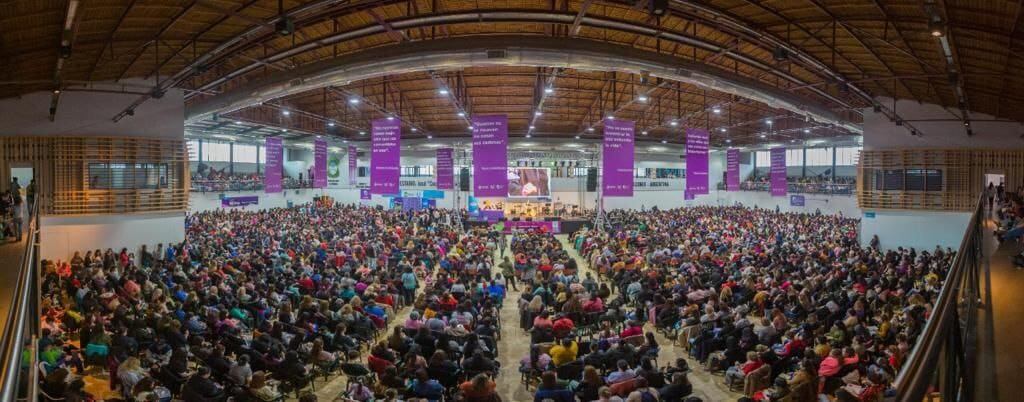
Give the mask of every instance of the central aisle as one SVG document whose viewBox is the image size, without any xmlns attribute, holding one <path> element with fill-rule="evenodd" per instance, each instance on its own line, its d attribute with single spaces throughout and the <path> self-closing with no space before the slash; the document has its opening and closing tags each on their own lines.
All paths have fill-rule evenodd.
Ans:
<svg viewBox="0 0 1024 402">
<path fill-rule="evenodd" d="M 507 401 L 532 401 L 533 391 L 527 391 L 525 386 L 521 383 L 518 369 L 521 359 L 528 355 L 530 347 L 530 336 L 518 327 L 519 315 L 517 302 L 522 292 L 509 289 L 503 306 L 500 312 L 502 323 L 502 336 L 498 343 L 499 351 L 499 360 L 502 366 L 501 373 L 496 382 L 499 394 Z M 714 401 L 731 401 L 739 399 L 743 394 L 729 391 L 725 386 L 721 377 L 712 375 L 703 370 L 695 360 L 689 358 L 685 350 L 676 346 L 662 334 L 655 331 L 656 337 L 661 349 L 658 361 L 661 366 L 672 364 L 679 357 L 687 358 L 691 371 L 688 376 L 693 386 L 694 392 L 691 396 L 696 396 L 707 402 Z M 581 275 L 589 271 L 598 279 L 597 274 L 576 251 L 566 235 L 556 235 L 568 252 L 570 256 L 576 260 Z M 500 252 L 496 252 L 495 258 L 496 264 L 501 261 Z M 647 325 L 645 330 L 654 331 L 653 326 Z M 506 248 L 506 256 L 511 254 Z"/>
</svg>

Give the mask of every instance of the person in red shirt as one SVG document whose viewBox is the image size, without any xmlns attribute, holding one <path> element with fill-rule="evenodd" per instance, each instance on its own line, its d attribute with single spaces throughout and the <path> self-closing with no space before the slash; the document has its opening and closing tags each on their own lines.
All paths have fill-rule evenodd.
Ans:
<svg viewBox="0 0 1024 402">
<path fill-rule="evenodd" d="M 633 336 L 643 336 L 643 329 L 641 325 L 637 321 L 631 320 L 627 325 L 627 327 L 621 331 L 619 336 L 621 340 Z"/>
<path fill-rule="evenodd" d="M 565 316 L 560 316 L 553 322 L 552 326 L 555 337 L 561 338 L 562 337 L 568 336 L 575 327 L 573 321 L 569 317 Z"/>
</svg>

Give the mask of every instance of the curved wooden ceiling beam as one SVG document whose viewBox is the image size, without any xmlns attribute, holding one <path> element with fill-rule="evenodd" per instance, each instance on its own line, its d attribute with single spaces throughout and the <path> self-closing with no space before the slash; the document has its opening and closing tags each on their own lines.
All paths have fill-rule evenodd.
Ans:
<svg viewBox="0 0 1024 402">
<path fill-rule="evenodd" d="M 193 122 L 220 113 L 233 111 L 313 89 L 392 74 L 486 66 L 520 66 L 569 68 L 583 70 L 616 71 L 638 74 L 645 73 L 665 79 L 683 82 L 747 98 L 811 118 L 818 122 L 832 124 L 851 133 L 862 133 L 862 127 L 844 119 L 828 106 L 770 85 L 719 68 L 677 57 L 604 42 L 583 39 L 518 36 L 475 36 L 396 44 L 367 50 L 302 66 L 292 70 L 272 73 L 262 79 L 190 105 L 186 111 L 186 121 Z"/>
</svg>

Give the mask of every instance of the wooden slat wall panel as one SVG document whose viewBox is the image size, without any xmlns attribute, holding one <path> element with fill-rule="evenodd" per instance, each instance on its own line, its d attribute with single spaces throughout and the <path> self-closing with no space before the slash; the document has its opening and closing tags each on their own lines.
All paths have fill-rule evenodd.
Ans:
<svg viewBox="0 0 1024 402">
<path fill-rule="evenodd" d="M 946 211 L 969 211 L 973 209 L 980 193 L 987 184 L 983 181 L 986 173 L 1004 174 L 1007 187 L 1012 191 L 1024 178 L 1024 151 L 1016 150 L 912 149 L 900 150 L 866 150 L 861 152 L 858 168 L 858 206 L 863 209 L 933 210 Z M 932 192 L 920 191 L 881 191 L 875 189 L 875 172 L 882 170 L 918 169 L 938 169 L 943 171 L 943 191 Z"/>
<path fill-rule="evenodd" d="M 187 211 L 189 190 L 188 175 L 188 157 L 183 139 L 136 138 L 128 137 L 9 137 L 0 139 L 0 179 L 4 183 L 9 183 L 10 164 L 17 162 L 27 162 L 32 164 L 35 170 L 41 213 L 51 215 L 83 215 Z M 132 166 L 140 163 L 163 164 L 167 166 L 166 185 L 156 189 L 90 189 L 89 167 L 90 163 L 114 163 Z"/>
</svg>

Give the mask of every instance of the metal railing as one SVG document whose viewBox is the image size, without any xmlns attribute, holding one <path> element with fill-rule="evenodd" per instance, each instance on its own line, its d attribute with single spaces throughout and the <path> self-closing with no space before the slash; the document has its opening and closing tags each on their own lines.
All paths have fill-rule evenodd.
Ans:
<svg viewBox="0 0 1024 402">
<path fill-rule="evenodd" d="M 38 250 L 38 202 L 31 206 L 32 212 L 28 223 L 27 240 L 14 292 L 6 319 L 2 338 L 0 338 L 0 359 L 3 363 L 3 368 L 0 372 L 0 401 L 35 400 L 36 378 L 35 364 L 37 353 L 35 353 L 36 337 L 38 326 Z M 23 366 L 22 355 L 26 348 L 32 351 L 28 366 Z"/>
<path fill-rule="evenodd" d="M 984 221 L 984 198 L 980 197 L 965 232 L 959 250 L 952 263 L 931 315 L 894 384 L 897 391 L 896 402 L 919 402 L 937 394 L 940 401 L 973 401 L 975 386 L 976 349 L 974 345 L 981 297 L 980 270 L 984 263 L 983 243 Z"/>
</svg>

